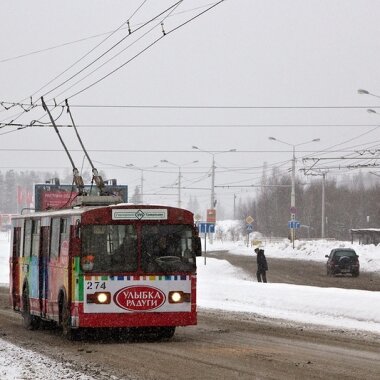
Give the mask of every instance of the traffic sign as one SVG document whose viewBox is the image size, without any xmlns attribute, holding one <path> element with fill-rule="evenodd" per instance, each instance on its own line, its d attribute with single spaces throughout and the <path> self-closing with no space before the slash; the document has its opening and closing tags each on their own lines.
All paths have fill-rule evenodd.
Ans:
<svg viewBox="0 0 380 380">
<path fill-rule="evenodd" d="M 215 223 L 216 221 L 216 210 L 214 209 L 207 209 L 207 222 L 211 223 Z"/>
<path fill-rule="evenodd" d="M 251 224 L 247 224 L 246 227 L 246 231 L 248 232 L 252 232 L 253 230 L 253 226 Z"/>
<path fill-rule="evenodd" d="M 199 232 L 202 233 L 215 233 L 215 224 L 206 222 L 200 222 L 199 225 Z"/>
<path fill-rule="evenodd" d="M 251 216 L 248 216 L 245 220 L 247 224 L 252 224 L 254 220 Z"/>
<path fill-rule="evenodd" d="M 290 220 L 292 221 L 288 221 L 288 228 L 293 229 L 299 229 L 300 227 L 300 222 L 295 220 Z"/>
</svg>

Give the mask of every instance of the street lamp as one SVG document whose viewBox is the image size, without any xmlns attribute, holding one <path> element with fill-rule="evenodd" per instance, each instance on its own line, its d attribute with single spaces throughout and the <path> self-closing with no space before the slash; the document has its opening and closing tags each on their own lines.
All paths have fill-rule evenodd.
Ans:
<svg viewBox="0 0 380 380">
<path fill-rule="evenodd" d="M 216 203 L 215 198 L 215 155 L 225 153 L 232 152 L 236 152 L 236 149 L 231 149 L 224 151 L 219 152 L 215 152 L 204 150 L 198 147 L 193 145 L 192 148 L 208 154 L 212 155 L 212 165 L 211 186 L 211 197 L 210 208 L 211 210 L 215 210 Z M 212 242 L 212 237 L 211 235 L 210 242 L 211 244 Z"/>
<path fill-rule="evenodd" d="M 307 144 L 313 142 L 317 142 L 321 140 L 318 138 L 307 141 L 302 143 L 296 144 L 292 144 L 276 138 L 274 137 L 269 137 L 269 140 L 276 141 L 292 147 L 293 154 L 292 157 L 292 166 L 291 189 L 291 204 L 290 211 L 291 221 L 295 221 L 296 212 L 295 199 L 295 164 L 296 160 L 295 153 L 295 148 L 298 146 Z M 295 230 L 294 225 L 292 225 L 291 232 L 291 239 L 293 248 L 294 250 Z"/>
<path fill-rule="evenodd" d="M 144 178 L 144 170 L 147 170 L 140 167 L 138 167 L 132 163 L 130 163 L 125 165 L 126 167 L 130 167 L 132 169 L 141 171 L 141 178 L 140 182 L 141 194 L 140 199 L 141 203 L 143 203 L 143 199 L 144 191 L 143 187 L 145 179 Z M 153 168 L 155 168 L 159 165 L 154 165 Z"/>
<path fill-rule="evenodd" d="M 143 192 L 144 175 L 144 169 L 137 167 L 134 164 L 130 163 L 131 164 L 126 164 L 127 167 L 132 167 L 137 170 L 140 170 L 141 172 L 141 177 L 140 184 L 141 192 L 140 199 L 142 205 L 143 203 L 143 198 L 144 190 Z"/>
<path fill-rule="evenodd" d="M 181 167 L 189 165 L 194 163 L 198 163 L 200 161 L 196 160 L 185 164 L 182 164 L 180 165 L 170 161 L 163 159 L 164 160 L 160 160 L 160 162 L 165 163 L 167 163 L 175 166 L 178 167 L 178 207 L 181 208 L 181 180 L 182 176 L 181 171 Z"/>
<path fill-rule="evenodd" d="M 225 153 L 232 152 L 236 152 L 236 149 L 230 149 L 226 151 L 218 152 L 207 151 L 199 148 L 198 146 L 192 146 L 192 148 L 208 154 L 212 155 L 212 174 L 211 193 L 211 203 L 209 208 L 214 209 L 216 204 L 215 201 L 215 155 Z"/>
</svg>

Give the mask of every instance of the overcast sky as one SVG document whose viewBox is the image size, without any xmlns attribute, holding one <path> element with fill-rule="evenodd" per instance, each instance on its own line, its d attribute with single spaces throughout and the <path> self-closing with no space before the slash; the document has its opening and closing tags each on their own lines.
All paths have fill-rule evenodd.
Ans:
<svg viewBox="0 0 380 380">
<path fill-rule="evenodd" d="M 21 1 L 2 2 L 0 6 L 3 35 L 0 41 L 0 102 L 32 101 L 39 106 L 22 114 L 19 105 L 7 110 L 0 106 L 0 122 L 28 124 L 33 120 L 48 122 L 39 99 L 42 95 L 49 105 L 60 104 L 68 97 L 75 122 L 95 165 L 106 173 L 106 178 L 117 178 L 119 183 L 130 185 L 130 192 L 140 183 L 141 172 L 128 168 L 127 163 L 144 169 L 146 201 L 173 204 L 177 202 L 176 189 L 161 188 L 176 186 L 178 167 L 160 161 L 167 160 L 182 167 L 184 187 L 210 188 L 210 170 L 212 155 L 191 148 L 197 146 L 204 151 L 218 152 L 236 149 L 234 153 L 216 154 L 216 185 L 250 185 L 259 183 L 264 161 L 271 167 L 282 162 L 281 170 L 289 170 L 292 147 L 267 139 L 270 135 L 295 146 L 319 137 L 321 141 L 296 147 L 296 156 L 345 157 L 356 150 L 377 149 L 380 139 L 380 115 L 366 113 L 366 108 L 380 107 L 380 99 L 369 95 L 358 95 L 357 90 L 361 88 L 380 95 L 380 53 L 378 38 L 380 30 L 380 1 L 368 0 L 227 0 L 185 25 L 181 25 L 214 4 L 209 0 L 185 0 L 145 26 L 148 21 L 175 4 L 175 0 L 97 1 Z M 16 126 L 4 126 L 0 131 L 0 170 L 70 170 L 70 163 L 53 128 L 31 127 L 16 131 Z M 59 128 L 78 168 L 82 166 L 83 157 L 73 129 Z M 241 198 L 256 192 L 251 187 L 216 189 L 219 202 L 232 205 L 234 192 Z M 209 190 L 182 189 L 183 206 L 192 194 L 207 208 L 210 196 Z M 70 121 L 64 111 L 56 124 L 65 125 Z M 91 87 L 85 89 L 123 64 L 123 67 Z M 340 175 L 347 171 L 330 169 L 329 175 Z M 56 118 L 62 108 L 58 107 L 51 111 Z M 347 160 L 328 164 L 346 166 Z M 75 107 L 79 105 L 123 107 Z M 127 19 L 132 33 L 128 35 Z M 296 167 L 304 167 L 300 159 Z"/>
</svg>

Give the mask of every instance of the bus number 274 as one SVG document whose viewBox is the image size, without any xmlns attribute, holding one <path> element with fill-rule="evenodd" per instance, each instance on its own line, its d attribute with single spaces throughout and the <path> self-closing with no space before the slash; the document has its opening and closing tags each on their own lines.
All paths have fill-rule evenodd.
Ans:
<svg viewBox="0 0 380 380">
<path fill-rule="evenodd" d="M 106 289 L 106 283 L 104 282 L 94 281 L 96 282 L 88 281 L 87 284 L 87 290 L 105 289 Z"/>
</svg>

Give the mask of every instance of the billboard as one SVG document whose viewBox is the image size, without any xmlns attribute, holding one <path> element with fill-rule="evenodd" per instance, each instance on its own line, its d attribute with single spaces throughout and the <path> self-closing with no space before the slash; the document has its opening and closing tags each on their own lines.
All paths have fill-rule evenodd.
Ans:
<svg viewBox="0 0 380 380">
<path fill-rule="evenodd" d="M 56 209 L 61 209 L 70 207 L 78 194 L 76 187 L 74 185 L 58 184 L 35 184 L 35 210 L 40 211 Z M 123 202 L 128 202 L 128 185 L 107 185 L 104 190 L 110 195 L 120 196 Z M 85 185 L 84 191 L 89 195 L 98 195 L 98 187 L 91 185 Z"/>
</svg>

